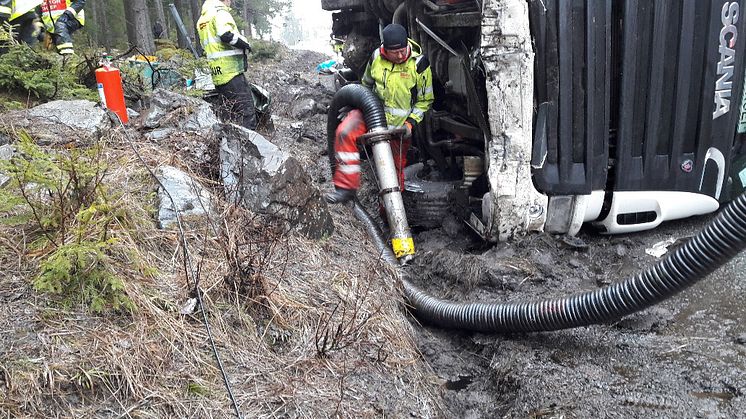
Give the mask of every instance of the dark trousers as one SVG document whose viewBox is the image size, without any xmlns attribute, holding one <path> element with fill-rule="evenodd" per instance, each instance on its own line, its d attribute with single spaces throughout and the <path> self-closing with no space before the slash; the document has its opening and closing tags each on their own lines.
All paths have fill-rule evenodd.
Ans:
<svg viewBox="0 0 746 419">
<path fill-rule="evenodd" d="M 31 11 L 17 18 L 13 22 L 17 41 L 26 43 L 30 46 L 36 45 L 37 39 L 34 33 L 35 32 L 34 21 L 36 17 L 35 12 Z"/>
<path fill-rule="evenodd" d="M 257 120 L 254 105 L 253 97 L 251 93 L 250 87 L 242 72 L 225 84 L 216 86 L 216 90 L 219 95 L 219 108 L 218 113 L 221 119 L 225 122 L 230 122 L 254 130 L 257 125 Z"/>
<path fill-rule="evenodd" d="M 69 18 L 65 15 L 62 15 L 55 23 L 55 33 L 52 34 L 52 38 L 56 46 L 60 49 L 58 45 L 72 43 L 73 41 L 72 34 L 83 27 L 79 22 L 79 21 L 73 18 Z"/>
</svg>

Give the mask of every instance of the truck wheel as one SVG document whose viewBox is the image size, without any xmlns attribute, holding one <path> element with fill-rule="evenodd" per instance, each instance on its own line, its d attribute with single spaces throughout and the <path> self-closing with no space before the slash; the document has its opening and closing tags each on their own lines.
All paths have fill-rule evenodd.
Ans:
<svg viewBox="0 0 746 419">
<path fill-rule="evenodd" d="M 404 168 L 405 184 L 405 189 L 403 193 L 404 204 L 410 226 L 426 230 L 438 228 L 442 225 L 444 219 L 451 215 L 455 202 L 455 190 L 463 181 L 443 181 L 435 180 L 425 174 L 422 162 Z"/>
</svg>

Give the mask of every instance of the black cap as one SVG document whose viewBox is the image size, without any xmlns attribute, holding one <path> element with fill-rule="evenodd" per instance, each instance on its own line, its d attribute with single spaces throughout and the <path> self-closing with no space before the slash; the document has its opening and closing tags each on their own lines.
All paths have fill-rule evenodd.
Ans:
<svg viewBox="0 0 746 419">
<path fill-rule="evenodd" d="M 403 48 L 408 45 L 407 34 L 406 29 L 402 25 L 396 24 L 389 24 L 384 28 L 383 33 L 383 45 L 384 49 L 389 50 L 394 50 Z"/>
</svg>

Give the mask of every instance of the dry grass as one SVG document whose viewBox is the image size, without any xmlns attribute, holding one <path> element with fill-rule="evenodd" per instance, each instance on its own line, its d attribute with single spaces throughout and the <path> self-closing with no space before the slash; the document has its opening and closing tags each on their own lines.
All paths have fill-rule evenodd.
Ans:
<svg viewBox="0 0 746 419">
<path fill-rule="evenodd" d="M 430 377 L 415 347 L 390 270 L 377 257 L 363 230 L 344 209 L 334 209 L 336 232 L 326 241 L 311 241 L 271 226 L 267 219 L 215 200 L 214 205 L 223 211 L 213 224 L 201 219 L 191 221 L 186 235 L 193 261 L 198 268 L 207 313 L 218 348 L 243 416 L 252 417 L 434 417 L 439 411 Z M 191 293 L 182 263 L 178 233 L 156 229 L 152 215 L 153 180 L 121 139 L 113 138 L 106 155 L 113 168 L 105 182 L 121 193 L 120 204 L 143 218 L 136 228 L 122 225 L 118 232 L 127 256 L 116 259 L 116 273 L 125 280 L 127 294 L 138 308 L 133 312 L 92 316 L 84 310 L 62 310 L 46 296 L 36 294 L 30 286 L 39 258 L 29 254 L 29 233 L 23 229 L 0 228 L 0 417 L 225 418 L 234 415 L 200 314 L 182 315 L 178 312 Z M 195 162 L 177 146 L 169 150 L 139 140 L 137 146 L 151 167 L 166 163 L 186 168 Z M 153 277 L 144 275 L 137 260 L 158 269 Z"/>
</svg>

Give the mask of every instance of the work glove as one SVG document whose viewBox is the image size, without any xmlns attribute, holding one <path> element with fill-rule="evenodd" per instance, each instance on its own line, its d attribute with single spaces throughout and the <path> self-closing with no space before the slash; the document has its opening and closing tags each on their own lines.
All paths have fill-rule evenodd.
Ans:
<svg viewBox="0 0 746 419">
<path fill-rule="evenodd" d="M 43 42 L 45 34 L 44 28 L 45 28 L 43 23 L 37 20 L 36 19 L 33 23 L 33 29 L 32 36 L 36 38 L 39 42 Z"/>
<path fill-rule="evenodd" d="M 413 131 L 414 128 L 412 123 L 408 120 L 404 123 L 403 127 L 405 130 L 404 134 L 402 134 L 402 138 L 407 139 L 412 137 Z"/>
</svg>

